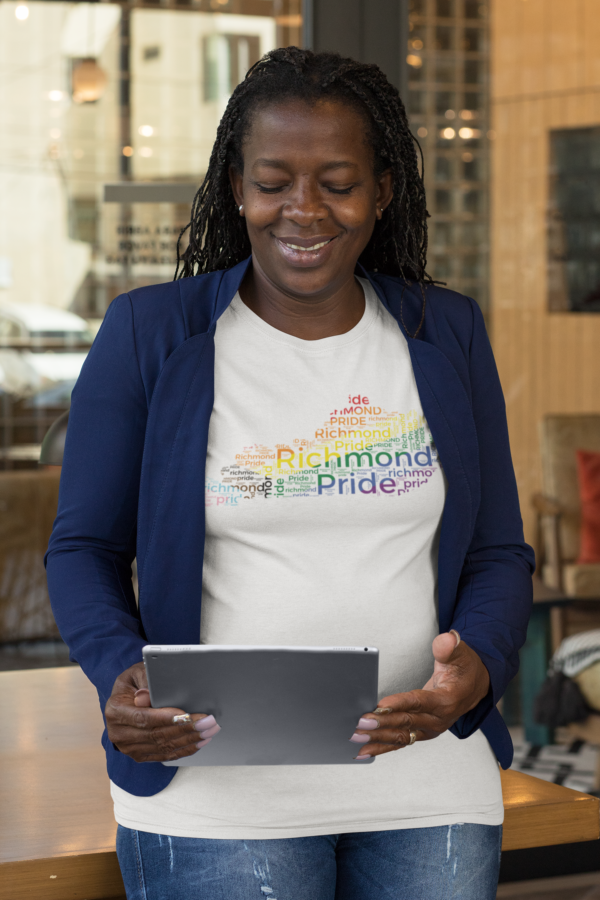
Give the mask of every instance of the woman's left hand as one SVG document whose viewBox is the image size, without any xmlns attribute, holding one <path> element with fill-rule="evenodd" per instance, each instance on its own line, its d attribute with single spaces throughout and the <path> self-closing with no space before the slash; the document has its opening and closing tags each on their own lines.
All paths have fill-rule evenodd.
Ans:
<svg viewBox="0 0 600 900">
<path fill-rule="evenodd" d="M 401 749 L 411 743 L 411 731 L 417 741 L 429 740 L 438 736 L 452 726 L 460 716 L 474 708 L 488 693 L 490 681 L 488 671 L 477 654 L 462 641 L 458 641 L 453 631 L 436 636 L 432 645 L 435 662 L 433 675 L 422 689 L 387 696 L 381 699 L 377 710 L 362 717 L 351 740 L 362 745 L 358 757 L 374 756 Z"/>
</svg>

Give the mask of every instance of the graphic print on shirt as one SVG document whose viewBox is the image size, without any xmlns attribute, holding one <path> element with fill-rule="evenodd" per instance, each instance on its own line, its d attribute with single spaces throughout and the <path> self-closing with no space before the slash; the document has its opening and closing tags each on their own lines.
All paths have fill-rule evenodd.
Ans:
<svg viewBox="0 0 600 900">
<path fill-rule="evenodd" d="M 404 412 L 390 412 L 370 402 L 369 396 L 349 395 L 346 402 L 330 413 L 329 418 L 310 435 L 295 438 L 289 443 L 278 443 L 272 446 L 255 443 L 242 447 L 231 462 L 220 469 L 220 479 L 206 478 L 206 506 L 236 507 L 244 500 L 261 497 L 266 499 L 347 496 L 399 496 L 417 489 L 428 482 L 439 467 L 438 456 L 424 416 L 415 410 Z"/>
</svg>

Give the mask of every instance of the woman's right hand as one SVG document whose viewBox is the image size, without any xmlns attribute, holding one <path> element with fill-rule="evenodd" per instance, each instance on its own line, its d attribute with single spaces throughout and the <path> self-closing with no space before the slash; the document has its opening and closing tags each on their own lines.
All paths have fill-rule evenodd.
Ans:
<svg viewBox="0 0 600 900">
<path fill-rule="evenodd" d="M 192 755 L 209 742 L 220 729 L 213 716 L 202 714 L 190 714 L 185 722 L 173 723 L 174 716 L 186 716 L 185 711 L 174 708 L 151 709 L 145 666 L 140 661 L 128 669 L 117 678 L 105 708 L 105 714 L 109 739 L 122 752 L 138 762 L 155 762 L 172 761 Z"/>
</svg>

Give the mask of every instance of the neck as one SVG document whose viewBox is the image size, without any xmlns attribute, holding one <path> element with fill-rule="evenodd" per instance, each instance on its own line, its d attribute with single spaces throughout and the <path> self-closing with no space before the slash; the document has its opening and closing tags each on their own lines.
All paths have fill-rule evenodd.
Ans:
<svg viewBox="0 0 600 900">
<path fill-rule="evenodd" d="M 295 294 L 275 284 L 265 273 L 254 258 L 240 288 L 241 299 L 254 313 L 274 328 L 304 340 L 317 340 L 345 333 L 357 325 L 364 313 L 365 306 L 364 293 L 354 274 L 350 273 L 337 284 L 315 295 L 305 296 Z"/>
</svg>

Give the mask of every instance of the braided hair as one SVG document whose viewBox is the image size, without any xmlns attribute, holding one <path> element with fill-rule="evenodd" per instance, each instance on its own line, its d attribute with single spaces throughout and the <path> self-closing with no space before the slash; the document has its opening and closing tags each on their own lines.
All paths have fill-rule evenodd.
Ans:
<svg viewBox="0 0 600 900">
<path fill-rule="evenodd" d="M 257 108 L 291 99 L 301 99 L 312 105 L 322 99 L 342 101 L 355 107 L 364 117 L 373 151 L 375 175 L 391 168 L 395 194 L 382 219 L 377 220 L 370 240 L 359 259 L 367 269 L 419 282 L 424 298 L 423 283 L 432 281 L 426 271 L 428 213 L 422 176 L 419 172 L 417 147 L 422 158 L 420 146 L 410 131 L 404 106 L 398 93 L 377 65 L 364 64 L 331 52 L 316 53 L 294 47 L 270 51 L 249 70 L 244 80 L 235 88 L 219 125 L 206 176 L 193 201 L 190 222 L 182 231 L 178 240 L 175 279 L 232 267 L 250 255 L 251 248 L 244 219 L 239 215 L 230 186 L 229 166 L 243 172 L 243 143 Z M 189 228 L 189 242 L 184 252 L 180 253 L 181 239 Z"/>
</svg>

